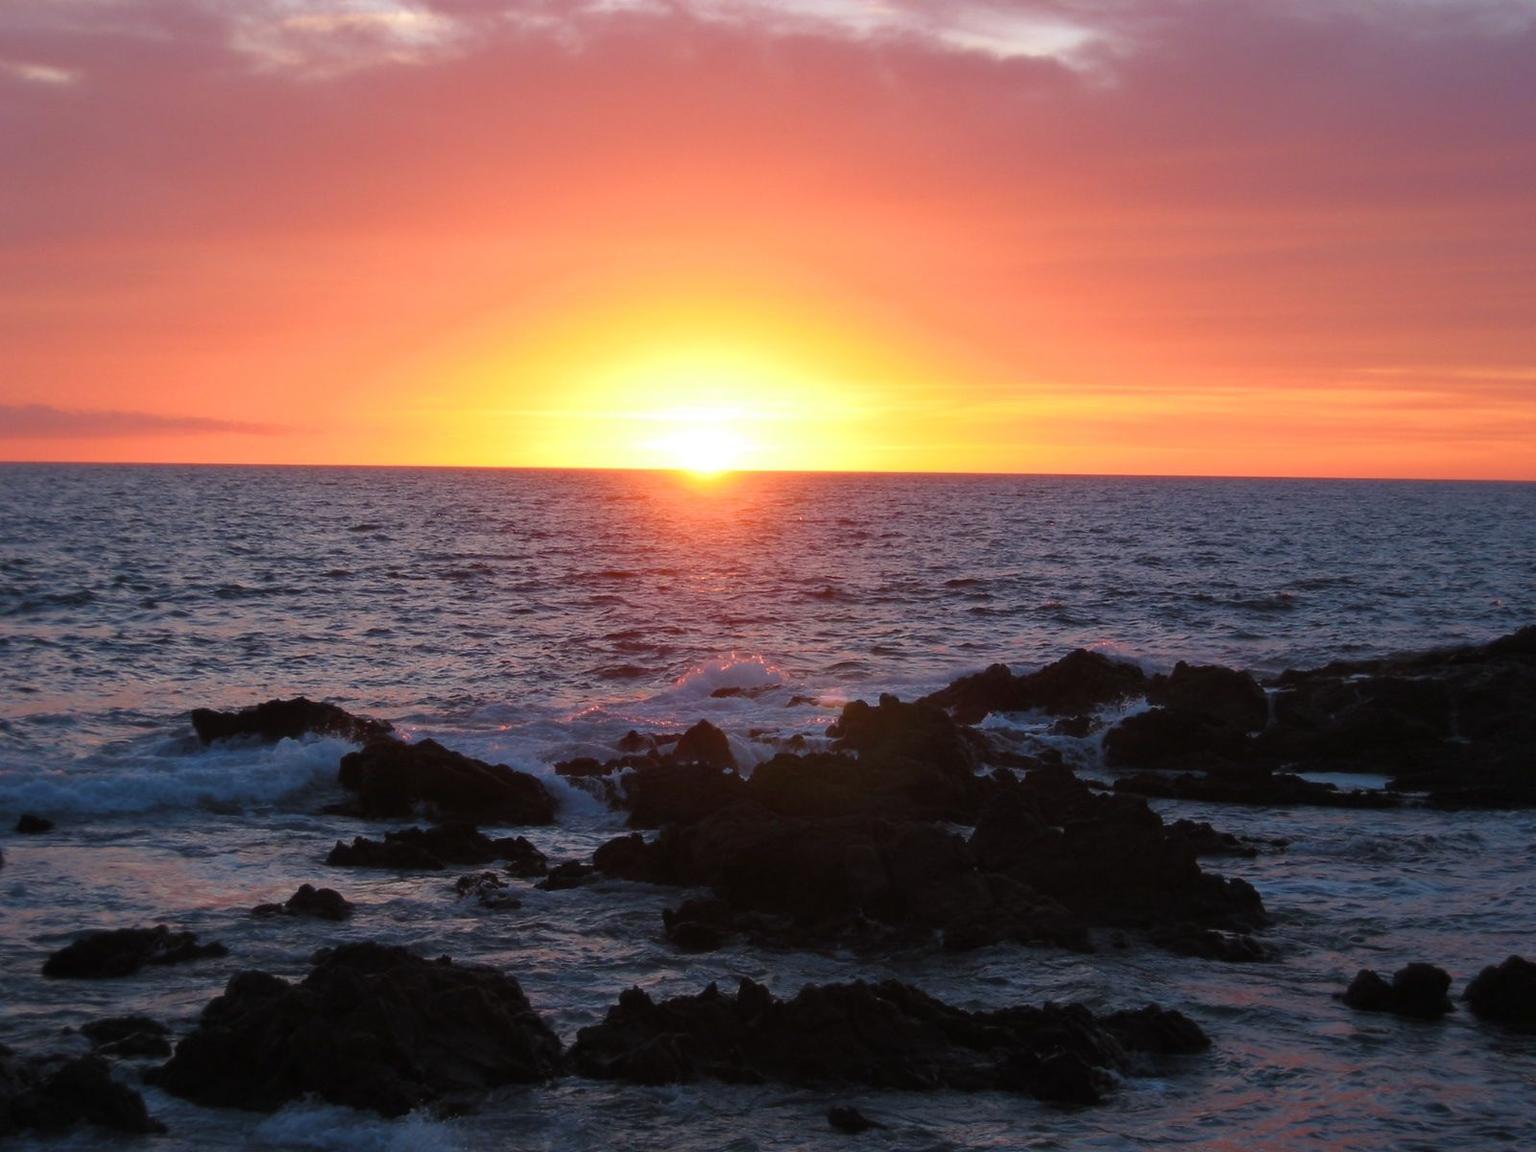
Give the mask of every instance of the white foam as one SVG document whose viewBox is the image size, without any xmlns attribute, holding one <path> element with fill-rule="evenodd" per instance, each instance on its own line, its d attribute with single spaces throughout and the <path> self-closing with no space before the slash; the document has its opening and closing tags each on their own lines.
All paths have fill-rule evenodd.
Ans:
<svg viewBox="0 0 1536 1152">
<path fill-rule="evenodd" d="M 92 757 L 63 769 L 47 770 L 23 767 L 0 768 L 0 812 L 38 811 L 52 815 L 83 816 L 135 813 L 167 808 L 234 807 L 272 803 L 313 787 L 334 784 L 340 757 L 353 746 L 337 739 L 282 740 L 272 745 L 229 743 L 189 752 L 181 741 L 163 741 L 137 751 Z"/>
<path fill-rule="evenodd" d="M 397 1120 L 387 1120 L 368 1113 L 316 1102 L 307 1102 L 286 1107 L 258 1125 L 251 1135 L 254 1147 L 313 1150 L 317 1152 L 453 1152 L 463 1146 L 449 1124 L 415 1112 Z"/>
<path fill-rule="evenodd" d="M 682 700 L 708 698 L 714 691 L 731 688 L 745 690 L 768 689 L 785 683 L 784 671 L 758 655 L 743 657 L 732 651 L 728 656 L 694 667 L 675 682 L 673 688 L 657 695 L 658 700 Z"/>
</svg>

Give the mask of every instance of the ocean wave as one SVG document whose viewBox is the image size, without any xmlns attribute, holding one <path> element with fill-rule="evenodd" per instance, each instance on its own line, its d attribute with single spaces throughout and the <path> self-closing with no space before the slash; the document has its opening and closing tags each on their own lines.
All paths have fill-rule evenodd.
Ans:
<svg viewBox="0 0 1536 1152">
<path fill-rule="evenodd" d="M 252 1144 L 256 1148 L 296 1149 L 308 1152 L 455 1152 L 463 1146 L 450 1122 L 434 1119 L 424 1113 L 414 1112 L 398 1120 L 386 1120 L 373 1114 L 316 1102 L 307 1102 L 287 1107 L 261 1122 L 251 1134 Z"/>
</svg>

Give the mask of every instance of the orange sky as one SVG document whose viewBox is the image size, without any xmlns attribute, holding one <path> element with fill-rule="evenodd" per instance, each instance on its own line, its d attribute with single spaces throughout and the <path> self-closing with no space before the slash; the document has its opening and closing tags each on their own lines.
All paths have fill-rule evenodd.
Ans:
<svg viewBox="0 0 1536 1152">
<path fill-rule="evenodd" d="M 0 459 L 659 466 L 1536 479 L 1536 11 L 1522 0 L 1161 0 L 932 3 L 852 0 L 521 0 L 18 0 L 0 14 Z"/>
</svg>

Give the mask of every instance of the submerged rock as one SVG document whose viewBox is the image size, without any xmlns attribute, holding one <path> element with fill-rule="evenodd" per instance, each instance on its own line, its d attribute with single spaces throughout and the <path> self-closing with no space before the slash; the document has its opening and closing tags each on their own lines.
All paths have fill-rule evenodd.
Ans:
<svg viewBox="0 0 1536 1152">
<path fill-rule="evenodd" d="M 424 810 L 441 818 L 471 820 L 481 823 L 542 825 L 554 822 L 556 801 L 536 776 L 501 765 L 494 765 L 454 752 L 429 739 L 411 745 L 392 740 L 375 740 L 340 760 L 339 782 L 356 797 L 341 810 L 348 814 L 372 817 L 407 817 Z"/>
<path fill-rule="evenodd" d="M 495 911 L 505 911 L 516 910 L 522 906 L 522 901 L 509 887 L 505 881 L 495 872 L 486 871 L 461 876 L 455 883 L 455 891 L 461 898 L 473 895 L 480 906 Z"/>
<path fill-rule="evenodd" d="M 282 739 L 297 739 L 306 734 L 332 736 L 358 743 L 391 738 L 394 729 L 388 722 L 355 716 L 335 705 L 299 697 L 290 699 L 276 699 L 235 711 L 196 709 L 191 713 L 191 722 L 200 740 L 205 744 L 233 737 L 252 737 L 267 743 L 274 743 Z"/>
<path fill-rule="evenodd" d="M 196 934 L 189 932 L 173 933 L 165 924 L 151 928 L 130 928 L 88 932 L 47 958 L 42 970 L 44 976 L 56 978 L 109 978 L 129 975 L 148 965 L 169 965 L 227 955 L 227 948 L 221 943 L 198 944 Z"/>
<path fill-rule="evenodd" d="M 546 866 L 545 857 L 524 837 L 491 839 L 470 824 L 448 823 L 425 829 L 414 827 L 385 833 L 382 842 L 358 836 L 349 845 L 338 840 L 325 859 L 330 865 L 405 870 L 441 870 L 451 866 L 475 866 L 506 860 L 509 871 L 517 875 L 542 875 Z"/>
<path fill-rule="evenodd" d="M 306 882 L 286 902 L 262 904 L 252 909 L 251 915 L 260 918 L 280 916 L 296 916 L 335 921 L 339 921 L 351 917 L 353 905 L 332 888 L 315 888 Z"/>
<path fill-rule="evenodd" d="M 73 1058 L 54 1056 L 22 1058 L 0 1045 L 0 1138 L 26 1130 L 55 1135 L 83 1122 L 125 1134 L 136 1135 L 166 1132 L 165 1126 L 149 1116 L 141 1094 L 113 1080 L 109 1065 L 99 1054 Z"/>
<path fill-rule="evenodd" d="M 170 1056 L 172 1049 L 168 1038 L 169 1032 L 165 1026 L 147 1017 L 134 1015 L 108 1018 L 87 1023 L 79 1029 L 91 1042 L 95 1053 L 104 1056 L 126 1058 Z"/>
<path fill-rule="evenodd" d="M 53 821 L 28 813 L 24 813 L 19 817 L 15 827 L 15 832 L 19 834 L 33 835 L 46 833 L 53 830 L 55 826 Z"/>
<path fill-rule="evenodd" d="M 1209 1040 L 1192 1020 L 1157 1008 L 1097 1018 L 1083 1006 L 1016 1007 L 992 1012 L 964 1012 L 896 981 L 804 987 L 792 1000 L 777 1000 L 763 986 L 743 978 L 735 995 L 724 995 L 713 983 L 700 995 L 655 1002 L 638 988 L 624 992 L 601 1024 L 581 1030 L 569 1057 L 583 1075 L 652 1085 L 714 1079 L 735 1083 L 779 1082 L 799 1085 L 860 1084 L 883 1090 L 1010 1090 L 1065 1104 L 1094 1104 L 1112 1084 L 1112 1074 L 1132 1071 L 1127 1052 L 1151 1043 L 1158 1053 L 1193 1053 L 1208 1048 Z"/>
<path fill-rule="evenodd" d="M 318 953 L 310 974 L 298 985 L 262 972 L 240 972 L 204 1010 L 196 1029 L 178 1044 L 173 1058 L 150 1077 L 165 1090 L 207 1106 L 270 1111 L 311 1092 L 332 1103 L 397 1116 L 436 1099 L 512 1083 L 541 1081 L 559 1072 L 561 1043 L 529 1004 L 516 980 L 490 968 L 457 965 L 447 958 L 429 961 L 401 948 L 361 942 Z"/>
<path fill-rule="evenodd" d="M 1517 956 L 1511 956 L 1499 965 L 1486 967 L 1469 984 L 1463 995 L 1472 1012 L 1480 1019 L 1503 1025 L 1517 1032 L 1536 1033 L 1536 964 Z"/>
<path fill-rule="evenodd" d="M 1450 976 L 1444 970 L 1426 963 L 1412 963 L 1397 971 L 1389 983 L 1373 970 L 1361 970 L 1352 981 L 1343 995 L 1344 1003 L 1358 1010 L 1372 1012 L 1385 1012 L 1416 1019 L 1427 1020 L 1438 1019 L 1454 1009 L 1447 994 L 1452 982 Z"/>
<path fill-rule="evenodd" d="M 873 1129 L 886 1127 L 884 1125 L 867 1117 L 856 1108 L 849 1106 L 834 1106 L 829 1108 L 826 1115 L 828 1123 L 834 1130 L 855 1135 Z"/>
</svg>

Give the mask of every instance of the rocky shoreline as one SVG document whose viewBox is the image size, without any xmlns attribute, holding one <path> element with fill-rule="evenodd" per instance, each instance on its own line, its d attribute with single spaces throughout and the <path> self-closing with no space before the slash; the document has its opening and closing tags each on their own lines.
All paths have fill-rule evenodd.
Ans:
<svg viewBox="0 0 1536 1152">
<path fill-rule="evenodd" d="M 611 879 L 679 891 L 657 928 L 679 951 L 705 952 L 737 939 L 768 949 L 851 948 L 857 955 L 924 942 L 955 953 L 1004 942 L 1075 950 L 1147 947 L 1229 963 L 1281 962 L 1263 938 L 1271 916 L 1252 885 L 1208 871 L 1211 858 L 1274 850 L 1201 823 L 1164 820 L 1147 796 L 1258 806 L 1536 808 L 1536 627 L 1484 645 L 1292 672 L 1264 681 L 1238 670 L 1181 664 L 1165 677 L 1083 650 L 1025 676 L 998 664 L 918 701 L 850 702 L 820 750 L 786 749 L 749 770 L 737 764 L 726 735 L 704 720 L 674 737 L 633 736 L 610 760 L 567 760 L 555 771 L 624 813 L 633 831 L 602 844 L 589 859 L 552 862 L 525 836 L 487 836 L 482 826 L 544 827 L 556 819 L 557 799 L 538 777 L 425 742 L 407 743 L 387 724 L 298 698 L 191 716 L 199 740 L 277 740 L 315 732 L 359 744 L 338 763 L 339 816 L 427 823 L 336 844 L 325 864 L 416 872 L 497 867 L 459 877 L 455 891 L 491 909 L 517 906 L 504 875 L 554 889 Z M 237 974 L 149 1081 L 200 1104 L 269 1110 L 305 1094 L 394 1116 L 510 1083 L 543 1083 L 569 1075 L 655 1084 L 707 1079 L 1018 1092 L 1068 1107 L 1093 1103 L 1150 1057 L 1173 1069 L 1215 1042 L 1173 1007 L 1130 1005 L 1110 1013 L 1048 1003 L 970 1014 L 899 983 L 809 985 L 781 1000 L 753 982 L 658 1002 L 635 989 L 566 1049 L 510 975 L 464 961 L 432 960 L 376 943 L 321 950 L 299 984 L 255 970 Z M 0 1131 L 57 1130 L 79 1119 L 130 1133 L 154 1130 L 137 1094 L 107 1075 L 113 1107 L 94 1108 L 109 1059 L 143 1059 L 165 1041 L 151 1022 L 117 1030 L 88 1058 L 0 1056 Z M 48 976 L 93 980 L 224 953 L 163 925 L 88 933 L 47 960 Z M 1430 1020 L 1450 1009 L 1451 977 L 1421 962 L 1388 979 L 1363 970 L 1343 999 L 1348 1006 Z M 1476 1017 L 1515 1032 L 1532 1031 L 1536 966 L 1513 956 L 1475 976 L 1462 995 Z M 1101 743 L 1112 785 L 1076 775 L 1053 746 L 1001 741 L 981 720 L 1023 710 L 1055 717 L 1059 730 Z M 353 910 L 337 891 L 308 884 L 287 902 L 256 908 L 258 917 L 346 918 Z M 1381 790 L 1345 789 L 1309 778 L 1326 772 L 1387 775 Z M 24 832 L 46 836 L 48 819 L 28 813 Z"/>
</svg>

